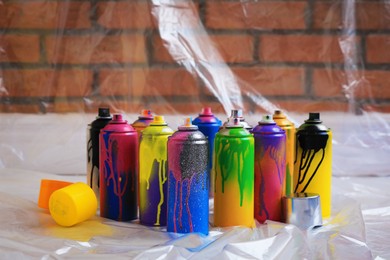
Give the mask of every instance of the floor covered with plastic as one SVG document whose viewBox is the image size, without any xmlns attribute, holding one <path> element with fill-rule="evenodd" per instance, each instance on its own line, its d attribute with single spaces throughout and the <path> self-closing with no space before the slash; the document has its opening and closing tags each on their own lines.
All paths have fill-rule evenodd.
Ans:
<svg viewBox="0 0 390 260">
<path fill-rule="evenodd" d="M 209 236 L 194 234 L 181 235 L 166 232 L 165 228 L 154 228 L 142 226 L 136 222 L 115 222 L 98 216 L 69 228 L 58 226 L 51 217 L 48 211 L 37 206 L 41 179 L 54 179 L 75 182 L 85 182 L 85 175 L 82 171 L 85 163 L 85 125 L 91 118 L 86 116 L 80 117 L 66 116 L 52 124 L 46 124 L 54 118 L 47 117 L 38 125 L 36 121 L 37 116 L 21 117 L 17 121 L 9 115 L 2 117 L 0 136 L 1 140 L 0 195 L 0 250 L 2 259 L 58 259 L 70 257 L 75 258 L 156 259 L 315 259 L 390 259 L 390 191 L 389 186 L 390 178 L 382 174 L 377 176 L 357 173 L 349 176 L 333 176 L 332 191 L 332 216 L 324 221 L 324 226 L 308 231 L 303 231 L 294 226 L 270 221 L 253 229 L 239 227 L 221 228 L 211 227 Z M 348 157 L 347 164 L 352 162 L 366 169 L 365 164 L 360 157 Z M 210 216 L 211 223 L 213 204 L 211 199 Z M 336 157 L 346 151 L 334 152 Z M 335 157 L 336 166 L 340 167 L 339 160 Z M 335 134 L 335 139 L 341 137 Z"/>
</svg>

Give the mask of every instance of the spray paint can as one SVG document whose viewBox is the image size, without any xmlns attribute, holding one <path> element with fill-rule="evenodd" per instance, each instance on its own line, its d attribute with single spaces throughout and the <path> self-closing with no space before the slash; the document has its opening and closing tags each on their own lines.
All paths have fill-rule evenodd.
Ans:
<svg viewBox="0 0 390 260">
<path fill-rule="evenodd" d="M 319 113 L 309 113 L 309 119 L 297 129 L 296 136 L 296 146 L 294 168 L 294 192 L 299 192 L 316 193 L 320 195 L 320 200 L 322 215 L 324 217 L 329 217 L 331 213 L 331 188 L 332 166 L 332 133 L 329 128 L 322 124 Z"/>
<path fill-rule="evenodd" d="M 99 187 L 99 138 L 100 130 L 106 126 L 110 122 L 112 118 L 110 114 L 109 108 L 99 108 L 98 115 L 94 121 L 88 124 L 87 131 L 87 183 L 93 190 L 98 200 L 100 196 Z"/>
<path fill-rule="evenodd" d="M 243 127 L 245 129 L 251 132 L 253 128 L 248 122 L 247 123 L 244 117 L 243 118 L 243 113 L 241 109 L 233 109 L 231 110 L 231 114 L 230 116 L 224 124 L 224 127 L 230 123 L 228 122 L 235 120 L 233 119 L 238 118 L 240 123 Z"/>
<path fill-rule="evenodd" d="M 167 147 L 168 137 L 172 135 L 173 131 L 164 120 L 164 117 L 156 115 L 152 123 L 142 131 L 140 146 L 140 160 L 139 183 L 139 192 L 140 196 L 139 205 L 140 223 L 144 225 L 155 226 L 166 226 L 167 208 Z"/>
<path fill-rule="evenodd" d="M 208 138 L 209 151 L 208 168 L 208 174 L 210 179 L 209 196 L 213 198 L 214 185 L 213 181 L 214 179 L 213 164 L 214 148 L 214 142 L 215 136 L 222 124 L 222 121 L 217 118 L 212 112 L 210 107 L 204 107 L 198 117 L 193 120 L 193 124 L 198 126 L 199 130 Z"/>
<path fill-rule="evenodd" d="M 215 175 L 214 206 L 214 225 L 222 227 L 239 225 L 252 227 L 254 223 L 254 138 L 240 123 L 238 118 L 233 119 L 215 135 L 215 159 L 214 163 Z"/>
<path fill-rule="evenodd" d="M 208 221 L 209 211 L 209 186 L 208 163 L 208 143 L 207 139 L 203 133 L 199 131 L 197 126 L 191 124 L 191 118 L 187 118 L 185 124 L 179 127 L 177 131 L 173 135 L 168 138 L 168 197 L 167 204 L 168 208 L 167 231 L 170 232 L 182 233 L 199 232 L 207 235 L 209 231 L 209 225 Z"/>
<path fill-rule="evenodd" d="M 125 221 L 132 220 L 137 218 L 137 182 L 138 160 L 138 134 L 123 118 L 121 114 L 115 114 L 109 124 L 101 130 L 100 137 L 100 216 L 111 219 L 121 221 Z"/>
<path fill-rule="evenodd" d="M 273 118 L 277 125 L 283 129 L 286 133 L 286 176 L 284 184 L 284 195 L 289 195 L 294 193 L 293 188 L 293 182 L 294 162 L 295 140 L 295 132 L 296 132 L 294 124 L 289 120 L 288 120 L 286 115 L 280 110 L 276 110 L 274 113 Z"/>
<path fill-rule="evenodd" d="M 143 109 L 138 117 L 139 118 L 132 123 L 132 127 L 138 132 L 139 137 L 140 137 L 141 133 L 146 127 L 150 125 L 150 124 L 153 120 L 153 116 L 151 110 L 145 109 Z"/>
<path fill-rule="evenodd" d="M 255 193 L 254 216 L 262 224 L 265 220 L 282 221 L 282 198 L 284 194 L 283 190 L 285 178 L 285 167 L 286 155 L 285 144 L 286 140 L 285 131 L 278 126 L 272 119 L 272 115 L 266 115 L 263 118 L 253 130 L 253 133 L 255 141 L 255 185 L 254 189 Z"/>
</svg>

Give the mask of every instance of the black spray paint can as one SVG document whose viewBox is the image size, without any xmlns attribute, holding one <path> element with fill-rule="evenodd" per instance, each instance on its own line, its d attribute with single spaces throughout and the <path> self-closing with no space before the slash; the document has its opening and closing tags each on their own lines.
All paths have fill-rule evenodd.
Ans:
<svg viewBox="0 0 390 260">
<path fill-rule="evenodd" d="M 112 119 L 112 117 L 110 114 L 109 108 L 99 108 L 98 115 L 94 121 L 88 124 L 87 131 L 87 184 L 92 188 L 96 195 L 99 201 L 99 136 L 100 130 L 106 126 Z"/>
</svg>

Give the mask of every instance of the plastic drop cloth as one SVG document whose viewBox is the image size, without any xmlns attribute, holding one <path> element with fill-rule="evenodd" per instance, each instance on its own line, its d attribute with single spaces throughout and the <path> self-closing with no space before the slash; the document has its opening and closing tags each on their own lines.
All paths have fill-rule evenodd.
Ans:
<svg viewBox="0 0 390 260">
<path fill-rule="evenodd" d="M 164 98 L 166 85 L 180 86 L 183 78 L 172 77 L 160 87 L 141 88 L 141 97 L 117 96 L 117 88 L 125 88 L 130 94 L 136 86 L 130 83 L 125 86 L 111 86 L 104 99 L 99 95 L 100 87 L 93 83 L 94 89 L 79 98 L 62 96 L 64 90 L 53 86 L 58 75 L 48 74 L 46 79 L 22 78 L 21 81 L 36 80 L 50 96 L 28 98 L 18 92 L 19 85 L 9 83 L 9 71 L 31 69 L 33 65 L 18 66 L 12 55 L 13 47 L 0 35 L 0 107 L 2 112 L 13 111 L 12 105 L 33 105 L 39 108 L 38 114 L 2 113 L 0 123 L 0 244 L 1 258 L 8 259 L 36 258 L 53 259 L 72 257 L 84 258 L 189 259 L 238 259 L 390 259 L 390 195 L 389 191 L 390 115 L 379 108 L 387 102 L 386 96 L 377 99 L 373 93 L 386 93 L 386 85 L 379 86 L 367 67 L 364 52 L 354 45 L 361 37 L 360 18 L 373 16 L 363 5 L 372 2 L 380 6 L 374 17 L 378 22 L 379 32 L 369 28 L 365 33 L 380 34 L 390 22 L 390 10 L 388 1 L 293 1 L 305 7 L 304 20 L 314 16 L 310 11 L 318 3 L 327 5 L 324 16 L 324 27 L 319 42 L 325 51 L 333 48 L 326 35 L 335 35 L 343 62 L 332 64 L 329 52 L 319 53 L 323 61 L 298 64 L 294 62 L 246 63 L 245 67 L 257 67 L 256 76 L 279 84 L 269 84 L 265 89 L 251 84 L 253 76 L 241 73 L 236 68 L 235 58 L 226 63 L 224 52 L 212 36 L 216 34 L 243 32 L 236 28 L 229 32 L 208 28 L 205 13 L 210 4 L 229 2 L 232 8 L 219 10 L 227 14 L 223 18 L 228 23 L 245 25 L 245 34 L 254 35 L 280 34 L 297 35 L 304 33 L 304 29 L 290 30 L 288 24 L 279 29 L 284 19 L 269 23 L 278 13 L 280 18 L 289 14 L 266 7 L 272 3 L 284 1 L 185 1 L 153 0 L 149 1 L 116 1 L 125 4 L 138 3 L 131 9 L 134 14 L 143 14 L 146 3 L 154 29 L 130 29 L 147 38 L 156 36 L 162 40 L 164 49 L 174 64 L 148 64 L 142 67 L 145 84 L 153 80 L 151 71 L 157 66 L 182 68 L 190 73 L 210 95 L 183 100 L 193 109 L 191 116 L 196 116 L 203 105 L 213 102 L 223 109 L 217 116 L 224 121 L 232 108 L 242 108 L 248 122 L 255 125 L 263 113 L 271 113 L 277 108 L 284 110 L 298 127 L 308 115 L 290 105 L 300 99 L 289 92 L 289 82 L 283 82 L 283 78 L 291 69 L 302 66 L 308 71 L 318 67 L 323 68 L 329 81 L 341 90 L 337 96 L 318 99 L 309 96 L 307 100 L 309 109 L 326 101 L 336 109 L 320 110 L 323 121 L 333 132 L 333 216 L 326 220 L 324 226 L 308 232 L 303 232 L 294 226 L 270 221 L 253 229 L 234 227 L 224 229 L 212 228 L 208 237 L 197 234 L 181 235 L 168 234 L 164 229 L 146 228 L 135 223 L 122 223 L 96 217 L 71 228 L 63 228 L 56 225 L 47 212 L 38 208 L 36 204 L 41 178 L 47 178 L 74 181 L 85 181 L 86 158 L 85 143 L 86 125 L 94 119 L 96 107 L 108 104 L 113 112 L 124 112 L 130 122 L 135 120 L 140 109 L 158 103 L 167 113 L 167 120 L 174 130 L 184 116 L 175 98 Z M 72 65 L 62 65 L 59 59 L 67 55 L 61 47 L 66 41 L 67 36 L 81 34 L 83 30 L 68 30 L 66 20 L 70 12 L 78 12 L 68 6 L 69 0 L 55 10 L 62 10 L 55 19 L 57 29 L 49 28 L 39 36 L 43 38 L 50 34 L 56 36 L 53 59 L 42 67 L 61 71 Z M 27 30 L 17 28 L 24 21 L 19 19 L 17 10 L 9 7 L 20 1 L 0 1 L 1 34 L 23 34 Z M 103 37 L 91 37 L 89 49 L 82 58 L 93 63 L 110 51 L 100 49 Z M 98 7 L 104 1 L 92 1 L 91 12 L 101 10 L 97 22 L 116 15 L 112 6 Z M 44 12 L 54 1 L 34 1 L 40 12 L 37 16 L 43 21 L 53 21 L 53 15 Z M 51 107 L 65 104 L 74 106 L 74 113 L 66 114 L 48 113 Z M 126 35 L 128 30 L 106 30 L 98 26 L 95 33 L 102 35 Z M 119 24 L 133 23 L 144 18 L 139 15 L 125 15 L 119 18 Z M 129 65 L 113 59 L 105 68 L 125 68 Z M 332 74 L 335 68 L 343 71 L 341 80 Z M 373 69 L 388 69 L 389 64 L 381 63 Z M 275 44 L 274 53 L 278 53 L 284 45 Z M 256 6 L 264 4 L 262 12 L 255 12 Z M 266 69 L 277 67 L 279 73 L 271 73 Z M 128 50 L 125 44 L 121 46 L 124 56 Z M 85 69 L 84 65 L 76 65 L 72 69 Z M 276 88 L 282 88 L 282 95 L 276 95 Z M 37 33 L 33 22 L 30 34 Z M 346 103 L 340 110 L 339 101 Z M 148 90 L 155 94 L 151 99 Z M 92 69 L 100 70 L 99 64 Z"/>
</svg>

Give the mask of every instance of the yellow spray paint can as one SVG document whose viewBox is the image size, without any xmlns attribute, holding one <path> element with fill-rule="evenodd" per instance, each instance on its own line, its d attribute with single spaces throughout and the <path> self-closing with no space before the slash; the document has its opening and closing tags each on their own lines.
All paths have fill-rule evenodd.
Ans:
<svg viewBox="0 0 390 260">
<path fill-rule="evenodd" d="M 164 120 L 164 117 L 156 115 L 150 125 L 143 130 L 140 143 L 139 153 L 139 193 L 140 197 L 139 202 L 139 213 L 140 223 L 144 225 L 155 226 L 166 226 L 167 204 L 167 147 L 168 137 L 172 135 L 173 131 Z"/>
<path fill-rule="evenodd" d="M 294 192 L 292 187 L 293 183 L 294 161 L 295 142 L 295 138 L 296 130 L 294 124 L 289 120 L 288 120 L 286 115 L 280 110 L 276 110 L 274 113 L 273 118 L 277 125 L 283 129 L 286 133 L 286 176 L 284 184 L 284 195 L 288 195 Z"/>
<path fill-rule="evenodd" d="M 331 213 L 331 189 L 332 167 L 332 133 L 329 128 L 322 124 L 319 113 L 309 113 L 309 119 L 297 129 L 296 138 L 296 153 L 294 165 L 294 193 L 316 193 L 320 195 L 320 200 L 322 215 L 324 217 L 329 217 Z"/>
</svg>

